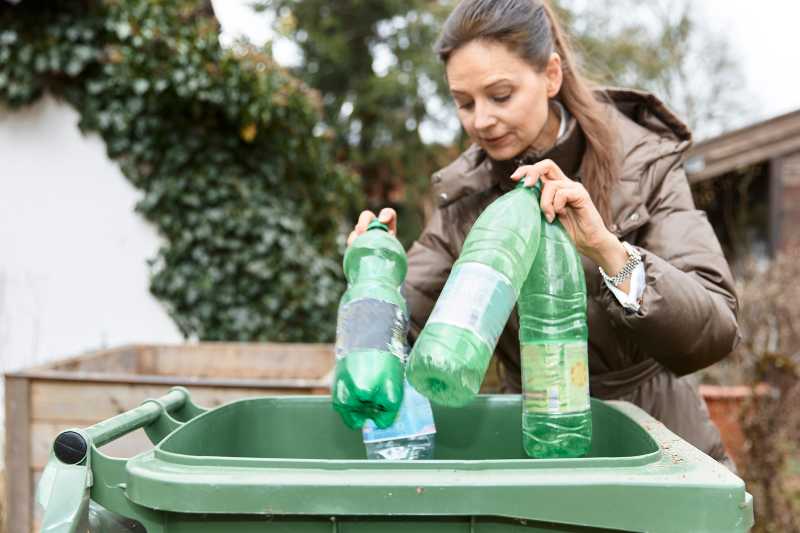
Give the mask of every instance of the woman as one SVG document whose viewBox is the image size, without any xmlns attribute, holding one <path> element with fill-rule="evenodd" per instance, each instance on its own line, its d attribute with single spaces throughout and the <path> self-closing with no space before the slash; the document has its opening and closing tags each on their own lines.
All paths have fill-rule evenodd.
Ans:
<svg viewBox="0 0 800 533">
<path fill-rule="evenodd" d="M 704 213 L 695 209 L 682 163 L 692 137 L 686 126 L 652 95 L 628 90 L 591 90 L 577 70 L 567 42 L 550 7 L 541 0 L 463 0 L 451 13 L 436 44 L 461 123 L 474 144 L 457 159 L 432 177 L 438 205 L 418 241 L 410 248 L 406 294 L 411 315 L 413 340 L 424 325 L 473 224 L 485 207 L 524 178 L 529 186 L 542 179 L 541 209 L 549 221 L 558 216 L 582 255 L 588 292 L 589 352 L 592 395 L 604 399 L 625 399 L 638 405 L 701 450 L 732 467 L 697 389 L 680 377 L 712 364 L 729 354 L 738 342 L 737 305 L 731 273 Z M 521 390 L 517 315 L 513 313 L 494 351 L 503 368 L 505 387 L 514 393 Z M 350 239 L 364 231 L 374 213 L 363 211 Z M 378 217 L 396 229 L 396 214 L 385 208 Z"/>
</svg>

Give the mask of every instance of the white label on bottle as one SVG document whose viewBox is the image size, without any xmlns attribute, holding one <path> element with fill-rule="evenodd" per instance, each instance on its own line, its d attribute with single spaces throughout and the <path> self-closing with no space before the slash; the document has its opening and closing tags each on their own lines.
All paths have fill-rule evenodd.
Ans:
<svg viewBox="0 0 800 533">
<path fill-rule="evenodd" d="M 339 309 L 337 320 L 337 328 L 335 350 L 336 360 L 341 359 L 349 353 L 362 350 L 377 350 L 391 353 L 405 362 L 407 356 L 406 339 L 408 328 L 408 317 L 402 308 L 392 303 L 370 298 L 364 298 L 349 302 Z"/>
<path fill-rule="evenodd" d="M 492 268 L 480 263 L 471 262 L 458 265 L 453 269 L 427 323 L 441 323 L 471 330 L 493 350 L 513 308 L 516 301 L 516 294 L 508 278 Z"/>
</svg>

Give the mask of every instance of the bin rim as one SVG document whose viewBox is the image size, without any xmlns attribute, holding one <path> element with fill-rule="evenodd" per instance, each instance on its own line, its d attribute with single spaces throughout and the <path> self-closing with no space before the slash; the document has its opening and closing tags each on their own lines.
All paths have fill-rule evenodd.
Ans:
<svg viewBox="0 0 800 533">
<path fill-rule="evenodd" d="M 298 468 L 334 470 L 344 470 L 355 468 L 370 470 L 405 470 L 410 468 L 422 470 L 434 470 L 444 468 L 457 468 L 465 470 L 540 470 L 556 468 L 586 469 L 603 468 L 633 468 L 656 462 L 661 458 L 662 449 L 652 436 L 643 431 L 653 451 L 641 454 L 611 457 L 535 459 L 531 458 L 513 459 L 446 460 L 439 459 L 407 461 L 376 461 L 365 459 L 264 458 L 191 455 L 165 450 L 170 442 L 169 437 L 160 442 L 152 451 L 154 458 L 166 463 L 194 466 L 229 468 Z M 275 395 L 236 400 L 199 415 L 193 422 L 202 423 L 203 417 L 209 417 L 228 409 L 234 409 L 243 404 L 261 402 L 265 400 L 284 401 L 286 396 Z M 497 394 L 483 394 L 476 397 L 475 401 L 493 403 L 515 403 L 519 400 L 515 395 Z M 291 402 L 307 401 L 317 403 L 329 401 L 329 397 L 317 395 L 293 395 Z M 592 408 L 604 404 L 620 411 L 613 403 L 592 398 Z M 623 414 L 631 415 L 623 410 Z"/>
<path fill-rule="evenodd" d="M 359 460 L 336 460 L 229 458 L 202 457 L 195 461 L 191 456 L 161 450 L 166 441 L 127 462 L 126 496 L 132 503 L 152 510 L 181 513 L 301 516 L 364 516 L 389 514 L 399 516 L 493 516 L 638 531 L 650 530 L 645 516 L 675 515 L 660 502 L 669 501 L 680 517 L 658 531 L 684 531 L 687 524 L 724 524 L 708 531 L 746 532 L 753 523 L 752 500 L 739 477 L 671 432 L 640 409 L 626 402 L 601 402 L 637 422 L 655 442 L 658 450 L 641 456 L 623 457 L 626 466 L 612 458 L 533 460 L 507 459 L 475 461 L 445 460 L 382 462 Z M 567 509 L 559 502 L 567 502 L 577 494 L 592 495 L 592 514 L 580 505 Z M 325 401 L 325 397 L 275 397 L 276 401 Z M 484 402 L 520 401 L 516 397 L 486 396 Z M 243 402 L 264 401 L 258 398 L 238 401 L 216 409 L 225 409 Z M 198 415 L 197 420 L 215 411 Z M 620 504 L 629 510 L 623 513 Z"/>
</svg>

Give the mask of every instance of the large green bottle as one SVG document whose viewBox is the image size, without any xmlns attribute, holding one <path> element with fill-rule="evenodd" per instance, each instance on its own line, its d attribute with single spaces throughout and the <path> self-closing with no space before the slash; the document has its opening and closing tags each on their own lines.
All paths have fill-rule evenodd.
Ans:
<svg viewBox="0 0 800 533">
<path fill-rule="evenodd" d="M 586 290 L 584 273 L 580 257 L 570 237 L 557 219 L 552 224 L 543 219 L 538 252 L 530 273 L 522 288 L 518 303 L 519 316 L 523 398 L 522 424 L 524 449 L 529 456 L 538 458 L 577 457 L 585 455 L 590 447 L 592 430 L 589 394 L 587 345 L 588 333 L 586 310 Z"/>
<path fill-rule="evenodd" d="M 436 403 L 451 406 L 462 406 L 470 402 L 478 392 L 499 337 L 517 300 L 522 285 L 532 265 L 538 246 L 541 220 L 538 201 L 532 189 L 524 187 L 521 181 L 518 187 L 495 200 L 478 218 L 467 236 L 461 253 L 453 268 L 430 316 L 411 352 L 407 371 L 409 380 L 415 389 Z"/>
<path fill-rule="evenodd" d="M 356 238 L 345 254 L 343 264 L 348 287 L 341 299 L 338 312 L 335 352 L 337 358 L 332 389 L 333 406 L 348 426 L 354 429 L 361 428 L 367 419 L 372 419 L 379 428 L 387 428 L 394 421 L 403 398 L 405 350 L 408 327 L 408 311 L 400 290 L 407 271 L 406 253 L 399 241 L 387 232 L 388 227 L 374 219 L 366 232 Z"/>
</svg>

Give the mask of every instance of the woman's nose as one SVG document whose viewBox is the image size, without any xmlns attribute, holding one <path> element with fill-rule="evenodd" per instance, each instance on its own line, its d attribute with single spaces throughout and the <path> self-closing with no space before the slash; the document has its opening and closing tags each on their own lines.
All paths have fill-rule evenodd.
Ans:
<svg viewBox="0 0 800 533">
<path fill-rule="evenodd" d="M 480 105 L 476 104 L 474 119 L 474 128 L 479 131 L 488 129 L 495 125 L 497 120 L 490 108 L 485 105 Z"/>
</svg>

